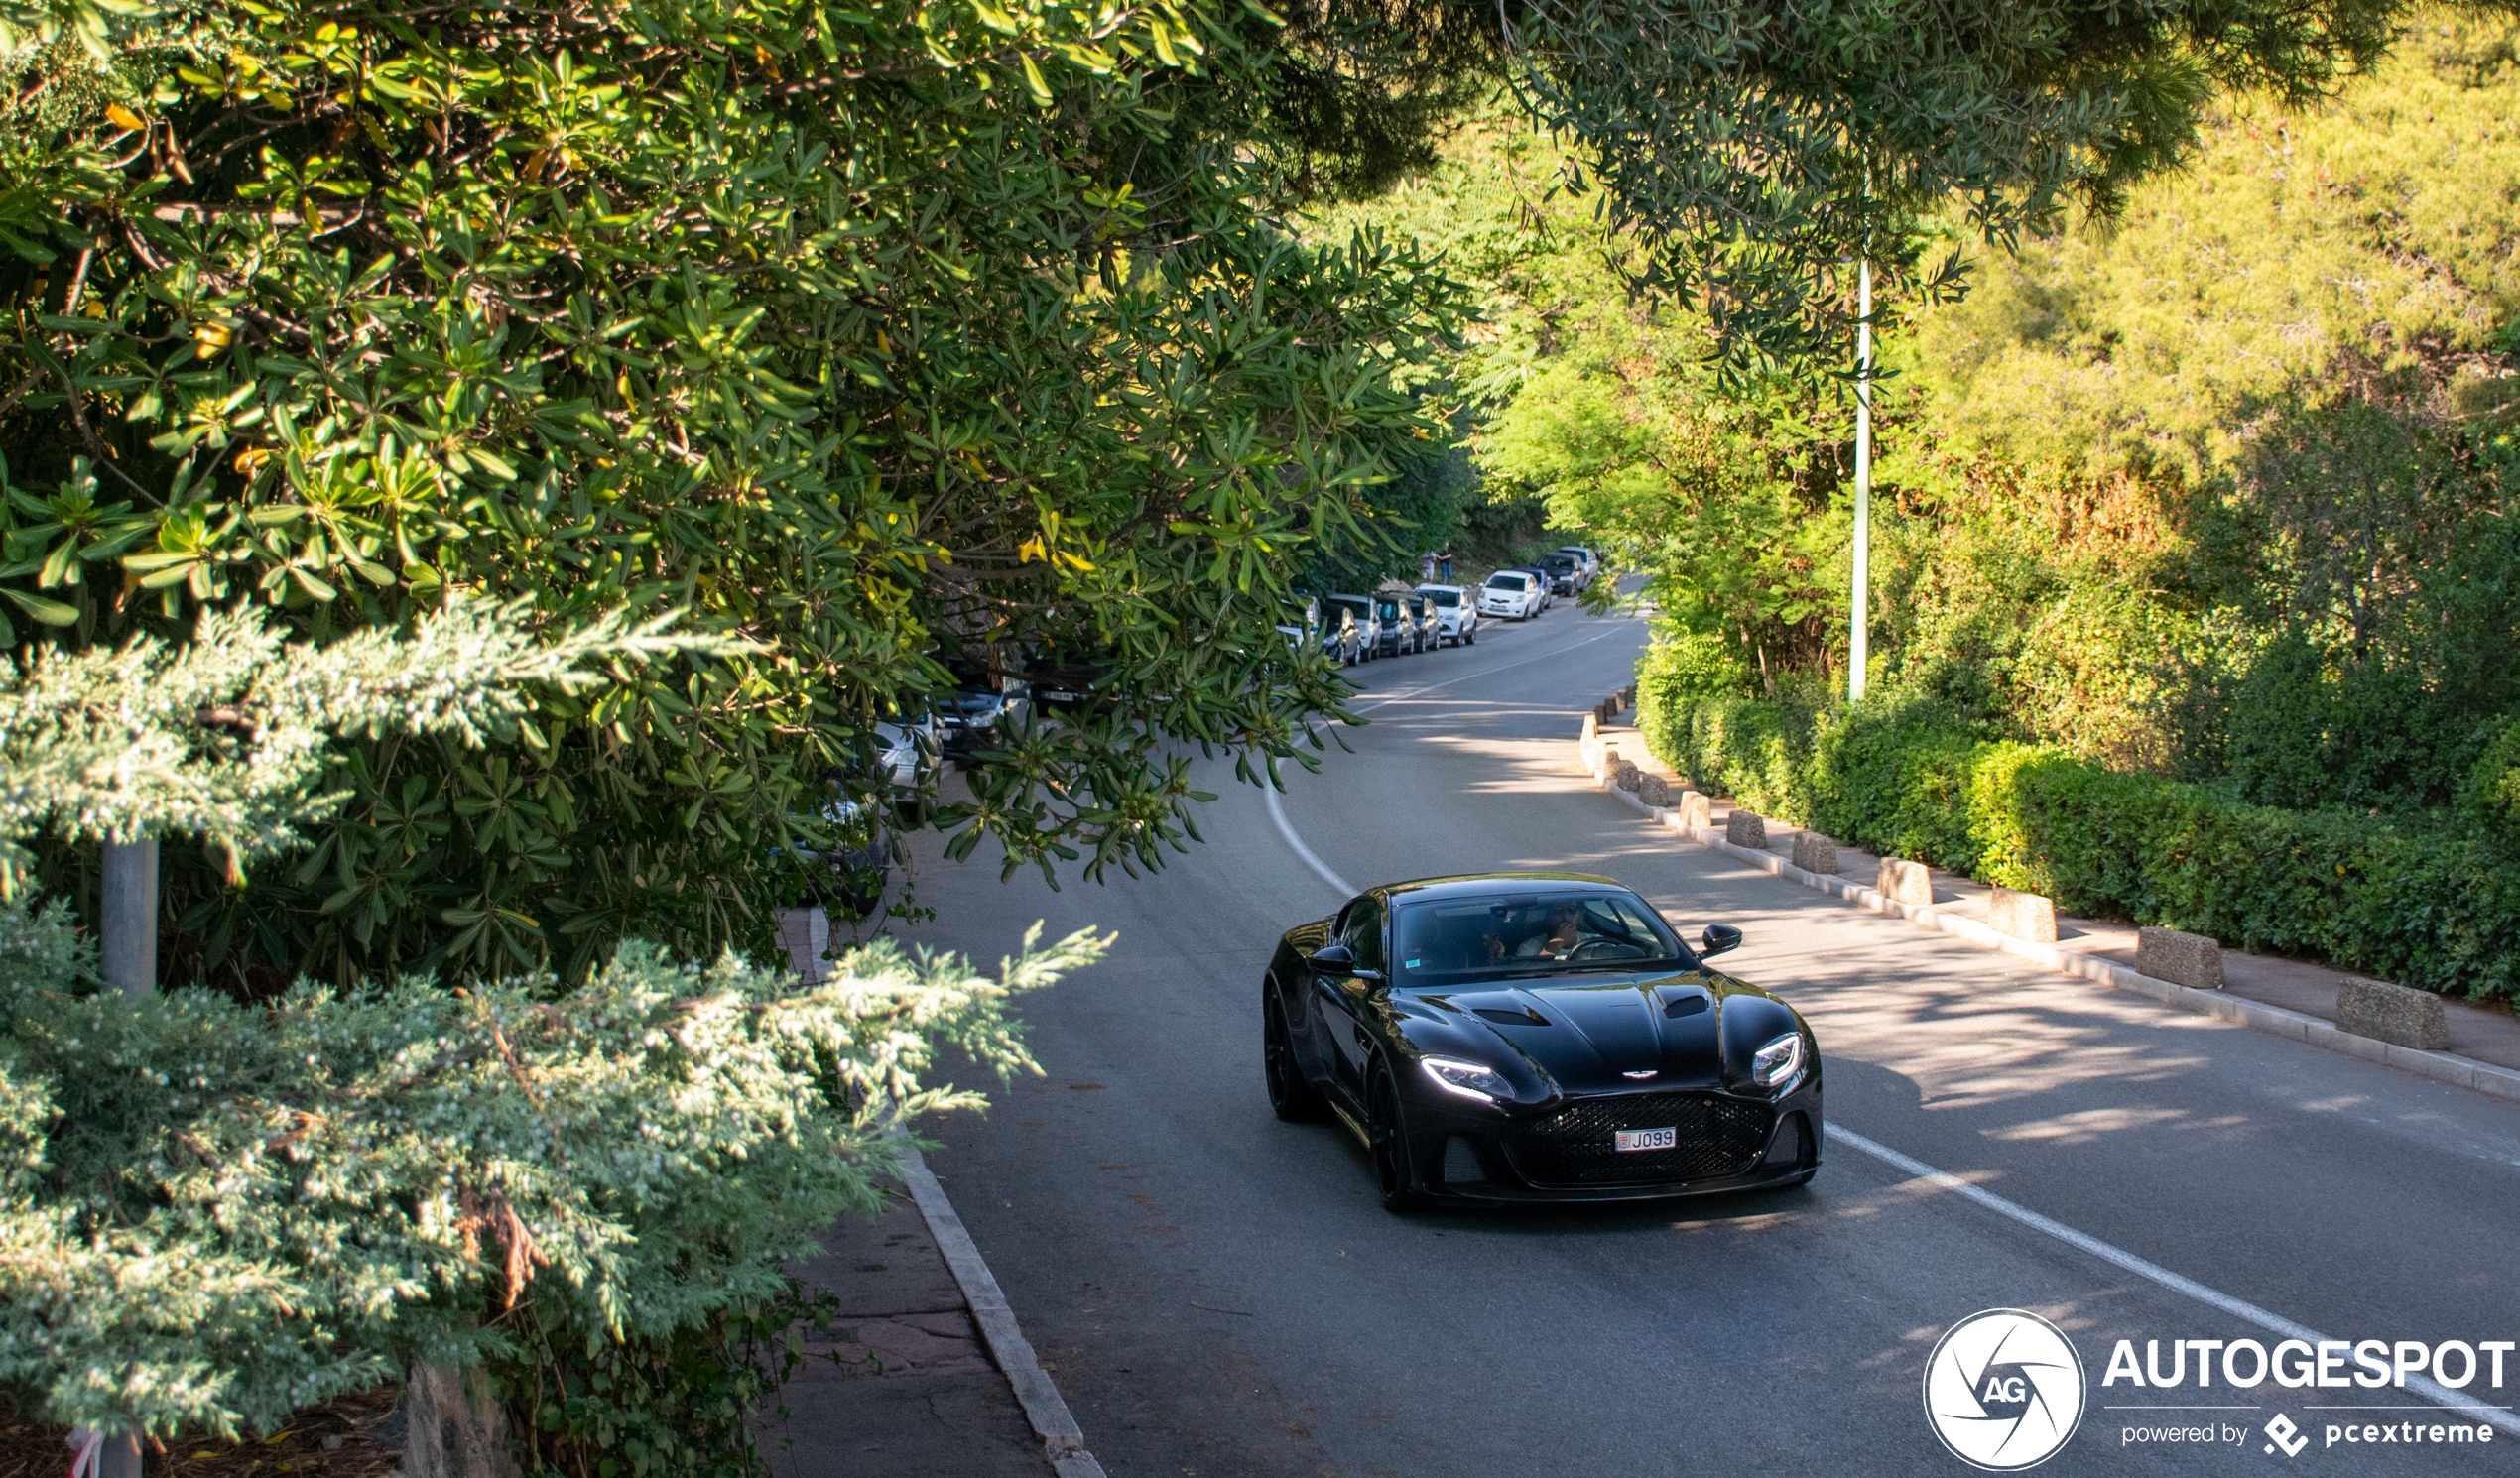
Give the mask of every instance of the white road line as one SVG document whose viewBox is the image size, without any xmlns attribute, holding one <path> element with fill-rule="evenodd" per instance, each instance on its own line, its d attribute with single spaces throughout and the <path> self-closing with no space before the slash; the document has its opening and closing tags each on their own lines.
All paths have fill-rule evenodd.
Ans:
<svg viewBox="0 0 2520 1478">
<path fill-rule="evenodd" d="M 2316 1347 L 2328 1338 L 2303 1325 L 2185 1277 L 1871 1140 L 1831 1120 L 1826 1128 L 1828 1136 L 1899 1170 L 2175 1293 L 2183 1294 L 2282 1338 L 2299 1340 Z M 2420 1376 L 2409 1376 L 2405 1389 L 2436 1405 L 2465 1411 L 2509 1434 L 2520 1436 L 2520 1416 L 2478 1403 L 2460 1392 Z"/>
<path fill-rule="evenodd" d="M 1283 838 L 1302 861 L 1335 890 L 1342 899 L 1352 897 L 1357 891 L 1311 850 L 1296 832 L 1285 814 L 1276 788 L 1263 786 L 1265 803 L 1271 817 Z"/>
</svg>

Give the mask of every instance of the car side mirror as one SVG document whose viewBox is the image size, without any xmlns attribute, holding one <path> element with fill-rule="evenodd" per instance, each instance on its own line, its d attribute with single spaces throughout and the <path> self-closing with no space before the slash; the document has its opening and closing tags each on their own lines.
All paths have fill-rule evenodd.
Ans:
<svg viewBox="0 0 2520 1478">
<path fill-rule="evenodd" d="M 1308 964 L 1315 970 L 1326 973 L 1347 973 L 1352 969 L 1354 961 L 1352 953 L 1344 944 L 1331 943 L 1316 951 L 1308 957 Z"/>
<path fill-rule="evenodd" d="M 1706 925 L 1701 936 L 1701 944 L 1698 952 L 1701 958 L 1721 954 L 1739 947 L 1743 938 L 1742 930 L 1736 926 L 1718 924 Z"/>
</svg>

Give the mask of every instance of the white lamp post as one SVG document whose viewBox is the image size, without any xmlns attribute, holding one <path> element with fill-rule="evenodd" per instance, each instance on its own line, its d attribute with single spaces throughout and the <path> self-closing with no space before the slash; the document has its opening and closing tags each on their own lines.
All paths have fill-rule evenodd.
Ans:
<svg viewBox="0 0 2520 1478">
<path fill-rule="evenodd" d="M 1869 571 L 1868 549 L 1871 441 L 1872 310 L 1871 278 L 1868 257 L 1859 264 L 1859 313 L 1857 341 L 1855 490 L 1851 584 L 1849 701 L 1859 701 L 1864 695 L 1868 655 Z"/>
</svg>

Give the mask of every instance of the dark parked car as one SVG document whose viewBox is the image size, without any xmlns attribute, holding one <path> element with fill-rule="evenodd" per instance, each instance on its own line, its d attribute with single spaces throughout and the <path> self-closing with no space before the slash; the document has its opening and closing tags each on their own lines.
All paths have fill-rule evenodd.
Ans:
<svg viewBox="0 0 2520 1478">
<path fill-rule="evenodd" d="M 1384 634 L 1373 597 L 1352 594 L 1331 594 L 1323 597 L 1322 612 L 1325 630 L 1353 627 L 1355 646 L 1354 655 L 1343 659 L 1350 662 L 1368 661 L 1383 654 Z M 1323 649 L 1328 650 L 1326 637 Z"/>
<path fill-rule="evenodd" d="M 1710 924 L 1693 948 L 1638 895 L 1611 880 L 1578 874 L 1527 873 L 1441 878 L 1371 889 L 1328 918 L 1285 933 L 1264 978 L 1264 1072 L 1278 1117 L 1298 1121 L 1336 1116 L 1369 1150 L 1384 1205 L 1399 1211 L 1427 1203 L 1643 1199 L 1797 1184 L 1816 1173 L 1823 1144 L 1821 1061 L 1811 1030 L 1783 1000 L 1706 967 L 1704 960 L 1738 945 L 1739 929 Z"/>
<path fill-rule="evenodd" d="M 1394 656 L 1424 652 L 1438 643 L 1427 634 L 1423 601 L 1413 594 L 1386 592 L 1374 596 L 1375 617 L 1380 630 L 1380 655 Z"/>
<path fill-rule="evenodd" d="M 1548 572 L 1554 592 L 1570 596 L 1579 595 L 1590 582 L 1589 572 L 1584 560 L 1578 555 L 1561 551 L 1545 555 L 1540 562 L 1541 567 Z"/>
</svg>

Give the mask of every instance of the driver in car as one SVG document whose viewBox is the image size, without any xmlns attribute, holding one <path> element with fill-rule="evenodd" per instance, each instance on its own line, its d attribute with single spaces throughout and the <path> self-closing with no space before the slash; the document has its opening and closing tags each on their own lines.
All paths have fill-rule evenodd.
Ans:
<svg viewBox="0 0 2520 1478">
<path fill-rule="evenodd" d="M 1583 910 L 1580 901 L 1567 900 L 1553 903 L 1548 910 L 1546 929 L 1524 940 L 1514 952 L 1517 958 L 1569 959 L 1583 940 L 1581 928 Z"/>
</svg>

